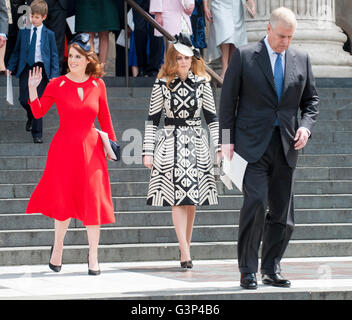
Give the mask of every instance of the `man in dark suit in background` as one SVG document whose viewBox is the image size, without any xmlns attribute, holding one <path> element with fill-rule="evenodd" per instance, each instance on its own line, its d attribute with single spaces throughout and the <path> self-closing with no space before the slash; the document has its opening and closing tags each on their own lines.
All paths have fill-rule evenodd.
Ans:
<svg viewBox="0 0 352 320">
<path fill-rule="evenodd" d="M 263 284 L 284 287 L 290 287 L 290 282 L 281 275 L 280 262 L 290 239 L 294 226 L 294 207 L 293 203 L 294 175 L 299 150 L 305 146 L 310 136 L 310 131 L 317 118 L 319 101 L 312 72 L 309 56 L 305 53 L 289 48 L 297 24 L 295 16 L 291 10 L 282 7 L 273 11 L 267 29 L 267 36 L 258 43 L 236 49 L 225 76 L 221 95 L 220 120 L 222 155 L 232 159 L 234 150 L 248 162 L 243 184 L 244 201 L 240 214 L 238 244 L 238 262 L 241 275 L 241 286 L 246 289 L 257 289 L 256 273 L 258 269 L 258 251 L 262 240 L 261 271 Z M 299 127 L 297 114 L 300 110 L 301 122 Z M 265 214 L 268 206 L 269 211 Z"/>
<path fill-rule="evenodd" d="M 139 71 L 139 76 L 146 76 L 155 77 L 159 70 L 160 62 L 162 55 L 163 42 L 163 38 L 154 36 L 154 30 L 153 26 L 148 23 L 137 11 L 133 9 L 133 19 L 135 28 L 134 31 L 135 41 L 137 56 L 137 60 Z M 149 14 L 150 0 L 135 0 L 136 3 Z M 149 39 L 149 44 L 150 52 L 148 57 L 147 51 L 148 37 Z"/>
</svg>

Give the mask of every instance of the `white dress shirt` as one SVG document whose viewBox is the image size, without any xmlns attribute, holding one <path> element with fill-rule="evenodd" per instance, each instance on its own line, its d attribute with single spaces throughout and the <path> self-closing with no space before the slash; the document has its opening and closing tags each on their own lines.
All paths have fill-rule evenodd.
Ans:
<svg viewBox="0 0 352 320">
<path fill-rule="evenodd" d="M 265 44 L 268 52 L 272 68 L 273 73 L 274 75 L 274 69 L 276 60 L 278 56 L 276 52 L 271 48 L 268 42 L 267 35 L 264 39 Z M 281 53 L 282 63 L 283 73 L 285 73 L 285 53 L 286 53 L 285 51 Z"/>
<path fill-rule="evenodd" d="M 35 56 L 35 60 L 34 58 L 35 63 L 38 62 L 43 62 L 41 52 L 41 47 L 40 49 L 41 43 L 41 36 L 42 32 L 43 24 L 41 26 L 37 27 L 37 31 L 36 32 L 37 36 L 36 43 Z M 32 24 L 31 28 L 30 37 L 30 41 L 31 41 L 34 30 L 34 26 Z"/>
<path fill-rule="evenodd" d="M 269 43 L 267 37 L 269 36 L 265 36 L 264 40 L 269 56 L 271 64 L 273 74 L 274 76 L 274 73 L 275 63 L 278 56 L 276 52 L 272 49 Z M 281 53 L 282 63 L 283 72 L 285 75 L 285 63 L 286 51 L 284 51 Z M 311 133 L 307 128 L 303 127 L 301 127 L 307 130 L 309 137 Z"/>
</svg>

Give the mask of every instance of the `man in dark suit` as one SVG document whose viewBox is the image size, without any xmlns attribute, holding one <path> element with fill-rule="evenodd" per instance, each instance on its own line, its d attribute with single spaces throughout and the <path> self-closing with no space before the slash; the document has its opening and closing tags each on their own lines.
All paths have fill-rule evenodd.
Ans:
<svg viewBox="0 0 352 320">
<path fill-rule="evenodd" d="M 155 77 L 159 70 L 160 64 L 160 60 L 162 56 L 163 45 L 163 41 L 162 37 L 158 37 L 154 36 L 154 28 L 133 8 L 133 19 L 135 28 L 134 31 L 135 41 L 137 56 L 137 60 L 139 71 L 139 76 L 144 76 Z M 138 5 L 149 14 L 150 0 L 134 0 Z M 149 47 L 150 49 L 149 56 L 147 55 L 147 51 L 148 37 L 149 39 Z"/>
<path fill-rule="evenodd" d="M 9 60 L 7 67 L 9 73 L 15 73 L 19 80 L 19 90 L 20 88 L 19 100 L 22 106 L 27 112 L 27 116 L 26 131 L 31 131 L 34 143 L 42 143 L 42 118 L 35 120 L 28 102 L 29 97 L 28 86 L 28 82 L 29 72 L 37 66 L 42 68 L 42 80 L 38 87 L 38 96 L 41 97 L 49 80 L 59 76 L 59 63 L 54 32 L 46 28 L 43 22 L 46 18 L 48 10 L 46 2 L 42 0 L 36 0 L 31 3 L 31 22 L 32 24 L 30 29 L 25 28 L 18 31 L 16 44 Z"/>
<path fill-rule="evenodd" d="M 293 203 L 294 175 L 299 150 L 305 146 L 310 135 L 311 129 L 317 118 L 319 101 L 312 72 L 309 56 L 289 47 L 292 38 L 296 28 L 296 19 L 292 11 L 286 8 L 278 8 L 272 12 L 267 29 L 267 36 L 258 43 L 236 49 L 225 76 L 221 95 L 220 120 L 222 155 L 231 159 L 234 151 L 248 161 L 243 184 L 244 201 L 240 214 L 238 244 L 238 261 L 241 274 L 241 286 L 246 289 L 257 289 L 256 273 L 258 269 L 258 251 L 262 240 L 261 270 L 262 283 L 275 286 L 290 287 L 290 282 L 281 275 L 280 262 L 290 239 L 294 226 L 294 207 Z M 297 114 L 300 110 L 301 120 L 299 126 Z"/>
</svg>

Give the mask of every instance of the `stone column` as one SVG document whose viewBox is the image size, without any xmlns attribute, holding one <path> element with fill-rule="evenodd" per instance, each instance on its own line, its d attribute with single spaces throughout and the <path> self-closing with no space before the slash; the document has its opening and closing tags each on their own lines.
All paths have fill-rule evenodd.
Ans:
<svg viewBox="0 0 352 320">
<path fill-rule="evenodd" d="M 335 23 L 335 0 L 256 0 L 257 8 L 257 16 L 252 20 L 246 12 L 246 25 L 248 38 L 248 42 L 256 42 L 266 35 L 266 27 L 269 20 L 271 11 L 278 7 L 283 6 L 290 8 L 295 13 L 298 23 L 297 28 L 291 45 L 309 53 L 312 62 L 314 77 L 352 77 L 352 56 L 343 50 L 343 46 L 347 39 L 346 35 L 342 31 Z"/>
</svg>

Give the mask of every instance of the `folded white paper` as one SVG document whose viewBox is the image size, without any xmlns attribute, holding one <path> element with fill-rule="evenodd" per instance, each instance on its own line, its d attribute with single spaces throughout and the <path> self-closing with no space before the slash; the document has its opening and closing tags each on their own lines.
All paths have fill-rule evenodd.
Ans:
<svg viewBox="0 0 352 320">
<path fill-rule="evenodd" d="M 230 161 L 228 158 L 224 157 L 222 161 L 222 170 L 223 175 L 220 175 L 220 178 L 225 185 L 231 190 L 232 188 L 231 180 L 233 182 L 238 189 L 242 192 L 243 180 L 246 169 L 248 162 L 235 152 L 234 153 L 232 158 Z"/>
<path fill-rule="evenodd" d="M 75 31 L 75 15 L 67 18 L 66 17 L 66 21 L 72 34 L 73 34 L 77 33 Z"/>
<path fill-rule="evenodd" d="M 119 46 L 125 47 L 125 31 L 123 28 L 120 32 L 120 33 L 116 41 L 116 44 L 121 45 Z M 130 42 L 129 39 L 130 39 L 128 36 L 128 50 L 130 46 L 129 43 Z"/>
<path fill-rule="evenodd" d="M 8 103 L 12 105 L 14 104 L 13 101 L 13 91 L 12 80 L 12 76 L 8 74 L 7 75 L 7 95 L 6 99 Z"/>
<path fill-rule="evenodd" d="M 106 132 L 96 129 L 101 138 L 103 144 L 105 155 L 106 157 L 108 154 L 109 158 L 116 160 L 116 158 L 115 154 L 112 149 L 110 143 L 108 135 Z"/>
</svg>

